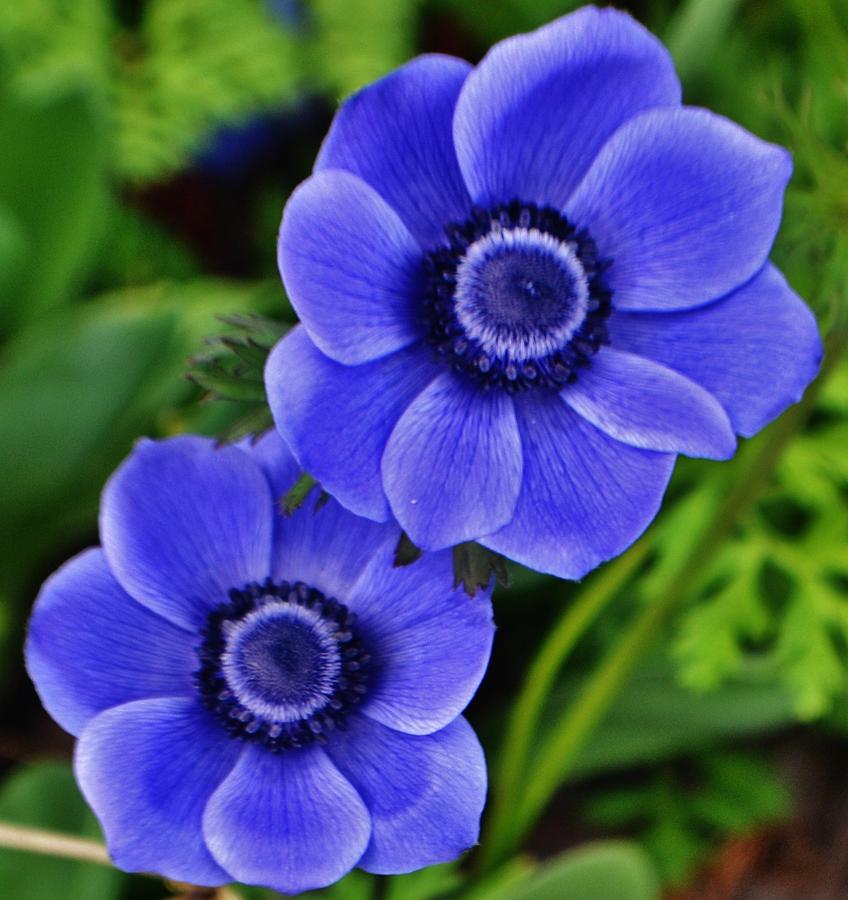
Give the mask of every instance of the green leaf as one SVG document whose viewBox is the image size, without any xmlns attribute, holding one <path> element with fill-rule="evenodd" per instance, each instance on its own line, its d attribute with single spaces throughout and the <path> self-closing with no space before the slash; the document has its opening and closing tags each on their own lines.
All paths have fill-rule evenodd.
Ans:
<svg viewBox="0 0 848 900">
<path fill-rule="evenodd" d="M 508 586 L 509 577 L 504 558 L 498 554 L 474 542 L 466 542 L 453 547 L 454 588 L 462 586 L 469 596 L 474 597 L 478 589 L 486 589 L 494 577 L 502 586 Z"/>
<path fill-rule="evenodd" d="M 345 96 L 393 69 L 414 54 L 415 19 L 421 0 L 394 0 L 390 4 L 380 0 L 310 0 L 310 11 L 314 22 L 312 51 L 307 61 L 312 67 L 311 75 L 323 88 L 338 96 Z"/>
<path fill-rule="evenodd" d="M 386 900 L 436 900 L 459 888 L 463 881 L 456 862 L 437 864 L 406 875 L 393 876 L 387 880 Z"/>
<path fill-rule="evenodd" d="M 684 79 L 700 74 L 713 60 L 715 52 L 729 29 L 741 0 L 686 0 L 676 11 L 667 29 L 665 42 L 671 52 L 680 76 Z"/>
<path fill-rule="evenodd" d="M 848 440 L 848 405 L 845 401 L 848 366 L 844 361 L 831 375 L 833 380 L 820 400 L 817 426 L 799 434 L 780 459 L 771 487 L 722 546 L 716 548 L 703 576 L 690 585 L 689 603 L 680 620 L 672 648 L 683 683 L 704 693 L 730 680 L 753 657 L 771 666 L 772 676 L 792 696 L 795 716 L 808 720 L 823 716 L 848 687 L 848 611 L 848 561 L 843 550 L 848 540 L 848 509 L 843 501 L 848 483 L 848 463 L 844 449 Z M 733 476 L 732 464 L 703 479 L 685 502 L 693 509 L 725 493 Z M 675 509 L 662 525 L 662 547 L 669 553 L 690 529 Z M 641 585 L 650 593 L 653 574 L 649 573 Z"/>
<path fill-rule="evenodd" d="M 630 680 L 571 768 L 571 778 L 586 778 L 605 772 L 669 759 L 726 738 L 742 738 L 772 731 L 792 722 L 794 717 L 791 695 L 783 685 L 774 683 L 772 671 L 747 663 L 734 680 L 725 682 L 721 688 L 703 695 L 695 694 L 677 681 L 673 667 L 662 655 L 648 661 Z M 563 709 L 579 695 L 580 682 L 553 693 L 549 707 L 552 712 Z"/>
<path fill-rule="evenodd" d="M 513 883 L 504 891 L 496 891 L 486 896 L 486 900 L 580 900 L 659 900 L 660 892 L 659 877 L 649 857 L 637 844 L 619 841 L 608 841 L 589 844 L 563 854 L 542 866 L 518 883 Z"/>
<path fill-rule="evenodd" d="M 220 316 L 220 320 L 232 329 L 231 333 L 203 339 L 203 351 L 190 359 L 186 377 L 205 391 L 207 400 L 222 401 L 237 405 L 239 416 L 236 422 L 225 429 L 219 437 L 223 443 L 250 435 L 257 436 L 272 425 L 273 421 L 267 400 L 264 381 L 264 370 L 271 349 L 291 326 L 256 314 L 245 315 L 233 314 Z"/>
<path fill-rule="evenodd" d="M 522 0 L 499 0 L 495 3 L 468 2 L 468 0 L 438 0 L 439 7 L 454 14 L 465 22 L 485 44 L 491 44 L 519 32 L 535 29 L 581 5 L 582 0 L 534 0 L 533 4 Z"/>
<path fill-rule="evenodd" d="M 12 213 L 26 243 L 26 265 L 18 265 L 12 278 L 7 279 L 0 294 L 0 323 L 4 326 L 31 319 L 68 300 L 79 286 L 103 229 L 103 212 L 108 203 L 106 142 L 103 121 L 85 95 L 76 94 L 45 101 L 24 102 L 7 94 L 0 102 L 0 204 Z"/>
<path fill-rule="evenodd" d="M 76 836 L 100 838 L 96 821 L 87 808 L 76 786 L 69 765 L 57 763 L 39 763 L 14 771 L 0 789 L 0 819 L 8 822 L 42 828 Z M 3 896 L 17 900 L 47 900 L 53 898 L 64 900 L 112 900 L 119 897 L 126 878 L 123 874 L 109 867 L 11 850 L 0 850 L 0 880 Z"/>
<path fill-rule="evenodd" d="M 95 536 L 97 499 L 104 482 L 140 434 L 187 430 L 188 423 L 181 409 L 194 392 L 181 375 L 186 356 L 214 326 L 216 314 L 254 308 L 260 288 L 213 281 L 202 281 L 121 291 L 60 311 L 23 330 L 6 346 L 0 365 L 0 465 L 4 473 L 4 489 L 0 494 L 0 591 L 10 603 L 18 593 L 32 591 L 28 580 L 41 559 L 74 550 L 84 535 Z"/>
<path fill-rule="evenodd" d="M 410 565 L 420 559 L 423 554 L 422 549 L 416 546 L 405 532 L 402 532 L 396 546 L 393 561 L 393 567 L 398 568 Z"/>
<path fill-rule="evenodd" d="M 299 477 L 297 481 L 292 487 L 281 499 L 280 503 L 284 515 L 289 516 L 299 509 L 303 507 L 309 495 L 319 484 L 314 478 L 307 473 L 302 473 Z"/>
</svg>

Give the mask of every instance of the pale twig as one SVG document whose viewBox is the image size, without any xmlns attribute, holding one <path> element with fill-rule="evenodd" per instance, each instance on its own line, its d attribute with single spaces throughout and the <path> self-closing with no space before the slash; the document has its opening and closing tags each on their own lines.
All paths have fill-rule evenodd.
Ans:
<svg viewBox="0 0 848 900">
<path fill-rule="evenodd" d="M 0 822 L 0 847 L 95 863 L 103 865 L 112 865 L 105 847 L 102 843 L 92 840 L 75 837 L 21 825 Z"/>
</svg>

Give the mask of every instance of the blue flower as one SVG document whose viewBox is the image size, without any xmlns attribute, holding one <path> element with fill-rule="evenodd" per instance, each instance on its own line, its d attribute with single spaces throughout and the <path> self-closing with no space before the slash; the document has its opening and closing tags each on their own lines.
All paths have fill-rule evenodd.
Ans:
<svg viewBox="0 0 848 900">
<path fill-rule="evenodd" d="M 28 669 L 48 712 L 78 739 L 74 765 L 81 789 L 103 826 L 110 853 L 118 866 L 208 886 L 236 880 L 296 892 L 330 884 L 356 865 L 376 873 L 398 873 L 451 859 L 475 842 L 486 789 L 485 763 L 477 738 L 460 714 L 484 675 L 493 633 L 489 598 L 445 590 L 451 576 L 450 553 L 434 555 L 404 570 L 390 566 L 399 529 L 355 517 L 331 501 L 283 519 L 273 502 L 297 477 L 297 468 L 275 434 L 252 446 L 215 450 L 207 439 L 192 437 L 141 443 L 108 483 L 102 500 L 101 547 L 77 555 L 46 582 L 36 603 L 26 648 Z"/>
<path fill-rule="evenodd" d="M 737 435 L 750 436 L 799 398 L 819 367 L 821 348 L 814 317 L 768 260 L 792 163 L 787 152 L 704 110 L 681 106 L 680 87 L 669 54 L 656 39 L 624 13 L 590 7 L 495 46 L 477 67 L 446 56 L 421 56 L 348 100 L 337 115 L 310 178 L 291 195 L 278 240 L 280 271 L 302 323 L 275 348 L 265 378 L 277 426 L 303 467 L 350 510 L 380 522 L 394 516 L 417 545 L 433 550 L 471 539 L 539 570 L 575 579 L 635 541 L 658 510 L 677 454 L 720 459 L 733 455 Z"/>
</svg>

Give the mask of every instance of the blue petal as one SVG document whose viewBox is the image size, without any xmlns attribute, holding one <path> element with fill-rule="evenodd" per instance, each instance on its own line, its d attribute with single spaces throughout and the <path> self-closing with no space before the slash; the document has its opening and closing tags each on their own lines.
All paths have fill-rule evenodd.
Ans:
<svg viewBox="0 0 848 900">
<path fill-rule="evenodd" d="M 521 445 L 511 397 L 499 391 L 483 392 L 450 372 L 443 372 L 411 404 L 401 417 L 388 441 L 382 464 L 384 487 L 397 520 L 417 545 L 427 549 L 440 549 L 492 532 L 511 518 L 521 479 L 522 462 Z"/>
<path fill-rule="evenodd" d="M 394 522 L 378 523 L 356 516 L 343 508 L 335 500 L 323 498 L 316 491 L 307 500 L 303 507 L 290 517 L 283 517 L 279 523 L 275 540 L 273 575 L 277 580 L 301 581 L 344 603 L 368 562 L 378 551 L 396 547 L 401 531 Z"/>
<path fill-rule="evenodd" d="M 748 281 L 765 263 L 780 222 L 784 190 L 793 168 L 787 151 L 762 141 L 735 124 L 705 110 L 686 108 L 648 111 L 624 125 L 604 147 L 566 207 L 570 219 L 589 230 L 602 256 L 614 259 L 608 277 L 614 292 L 613 305 L 620 310 L 675 310 L 700 305 L 721 296 Z"/>
<path fill-rule="evenodd" d="M 193 695 L 192 671 L 197 668 L 196 635 L 176 627 L 130 598 L 115 580 L 100 549 L 90 549 L 70 560 L 46 581 L 38 597 L 30 623 L 26 649 L 27 668 L 46 709 L 61 726 L 76 736 L 91 718 L 105 709 L 138 699 L 157 696 Z"/>
<path fill-rule="evenodd" d="M 636 540 L 657 513 L 676 457 L 630 447 L 605 435 L 572 410 L 559 397 L 541 397 L 528 394 L 515 400 L 524 449 L 524 475 L 521 492 L 512 521 L 497 533 L 479 542 L 529 567 L 565 578 L 578 579 L 607 559 L 616 556 Z"/>
<path fill-rule="evenodd" d="M 302 472 L 302 468 L 295 459 L 287 446 L 273 428 L 256 439 L 247 438 L 239 442 L 237 446 L 250 457 L 261 468 L 270 485 L 276 519 L 281 513 L 279 502 L 297 482 Z"/>
<path fill-rule="evenodd" d="M 371 828 L 368 811 L 358 793 L 333 765 L 323 750 L 316 746 L 280 754 L 272 754 L 262 747 L 247 745 L 235 768 L 208 802 L 203 825 L 207 843 L 215 857 L 238 881 L 270 887 L 290 894 L 323 887 L 337 881 L 357 863 L 368 844 Z"/>
<path fill-rule="evenodd" d="M 442 241 L 445 223 L 467 219 L 471 204 L 456 158 L 452 135 L 452 123 L 457 96 L 471 68 L 467 62 L 447 56 L 427 55 L 415 59 L 349 98 L 338 112 L 316 162 L 316 170 L 332 168 L 350 171 L 372 186 L 398 214 L 425 249 Z"/>
<path fill-rule="evenodd" d="M 714 303 L 678 313 L 614 313 L 609 322 L 612 342 L 616 347 L 651 358 L 685 375 L 711 392 L 724 406 L 737 433 L 750 437 L 775 418 L 789 405 L 798 401 L 820 367 L 822 347 L 815 319 L 806 305 L 791 289 L 775 266 L 767 265 L 760 274 L 742 288 Z"/>
<path fill-rule="evenodd" d="M 209 852 L 202 836 L 202 816 L 208 800 L 237 762 L 242 745 L 230 739 L 197 701 L 183 698 L 161 698 L 132 702 L 102 713 L 86 725 L 76 749 L 75 768 L 81 790 L 103 826 L 109 853 L 119 868 L 133 872 L 155 872 L 168 878 L 211 887 L 232 881 L 232 876 L 218 865 Z"/>
<path fill-rule="evenodd" d="M 603 347 L 588 368 L 581 370 L 577 381 L 563 390 L 560 395 L 570 407 L 609 436 L 634 447 L 718 459 L 728 459 L 735 452 L 736 442 L 730 422 L 721 404 L 707 391 L 689 379 L 672 370 L 641 356 Z"/>
<path fill-rule="evenodd" d="M 473 200 L 485 206 L 514 199 L 562 208 L 602 146 L 621 124 L 646 108 L 680 104 L 680 88 L 670 56 L 658 40 L 626 14 L 616 11 L 587 7 L 531 33 L 512 37 L 496 45 L 468 78 L 458 100 L 453 131 L 460 165 Z"/>
<path fill-rule="evenodd" d="M 348 364 L 358 364 L 391 353 L 417 340 L 422 334 L 417 320 L 423 291 L 423 252 L 395 211 L 370 186 L 356 176 L 340 170 L 324 170 L 307 179 L 292 195 L 285 209 L 278 244 L 278 262 L 285 286 L 302 322 L 319 348 L 333 359 Z"/>
<path fill-rule="evenodd" d="M 302 327 L 297 327 L 277 345 L 269 358 L 265 378 L 270 405 L 278 428 L 306 471 L 318 479 L 323 487 L 354 513 L 379 521 L 386 521 L 391 515 L 382 482 L 381 460 L 388 438 L 404 410 L 414 398 L 439 372 L 430 349 L 419 343 L 376 361 L 358 366 L 343 366 L 318 351 Z"/>
<path fill-rule="evenodd" d="M 472 729 L 463 718 L 458 718 L 441 731 L 425 736 L 404 735 L 359 716 L 351 716 L 346 730 L 335 733 L 327 746 L 328 755 L 361 795 L 369 810 L 373 825 L 371 841 L 358 866 L 368 871 L 381 874 L 397 874 L 453 860 L 477 842 L 480 818 L 486 798 L 486 766 L 482 749 Z"/>
<path fill-rule="evenodd" d="M 275 533 L 271 574 L 276 580 L 302 581 L 345 603 L 371 560 L 377 555 L 391 564 L 392 554 L 400 536 L 400 530 L 395 523 L 376 523 L 355 515 L 316 489 L 308 497 L 303 507 L 289 516 L 282 515 L 278 504 L 275 509 Z M 279 496 L 292 486 L 297 468 L 286 445 L 276 432 L 270 432 L 254 445 L 241 445 L 262 467 L 274 488 L 275 496 Z"/>
<path fill-rule="evenodd" d="M 163 441 L 142 440 L 108 482 L 102 498 L 100 524 L 102 542 L 110 568 L 123 588 L 135 599 L 176 624 L 195 629 L 204 626 L 209 611 L 227 600 L 229 589 L 268 577 L 272 530 L 270 487 L 260 470 L 237 447 L 216 448 L 210 439 L 185 436 Z"/>
<path fill-rule="evenodd" d="M 394 729 L 414 734 L 429 734 L 445 726 L 463 711 L 478 687 L 489 660 L 494 630 L 489 590 L 480 592 L 470 599 L 462 589 L 454 589 L 451 551 L 428 553 L 410 566 L 393 568 L 391 546 L 376 554 L 348 599 L 349 608 L 357 615 L 357 627 L 372 654 L 372 673 L 362 711 L 370 717 Z"/>
</svg>

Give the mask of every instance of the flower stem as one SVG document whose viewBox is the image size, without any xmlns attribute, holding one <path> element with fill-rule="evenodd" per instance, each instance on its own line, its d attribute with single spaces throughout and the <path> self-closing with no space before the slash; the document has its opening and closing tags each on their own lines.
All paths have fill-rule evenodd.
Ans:
<svg viewBox="0 0 848 900">
<path fill-rule="evenodd" d="M 0 847 L 93 863 L 112 866 L 105 846 L 97 841 L 75 837 L 22 825 L 0 822 Z"/>
<path fill-rule="evenodd" d="M 489 820 L 488 837 L 482 841 L 480 865 L 488 869 L 488 861 L 500 858 L 501 843 L 507 836 L 522 787 L 521 783 L 546 700 L 561 668 L 580 639 L 592 623 L 644 560 L 650 547 L 650 540 L 646 537 L 600 572 L 589 585 L 565 611 L 548 636 L 531 664 L 509 722 L 501 754 L 501 762 L 493 782 L 493 804 Z"/>
</svg>

